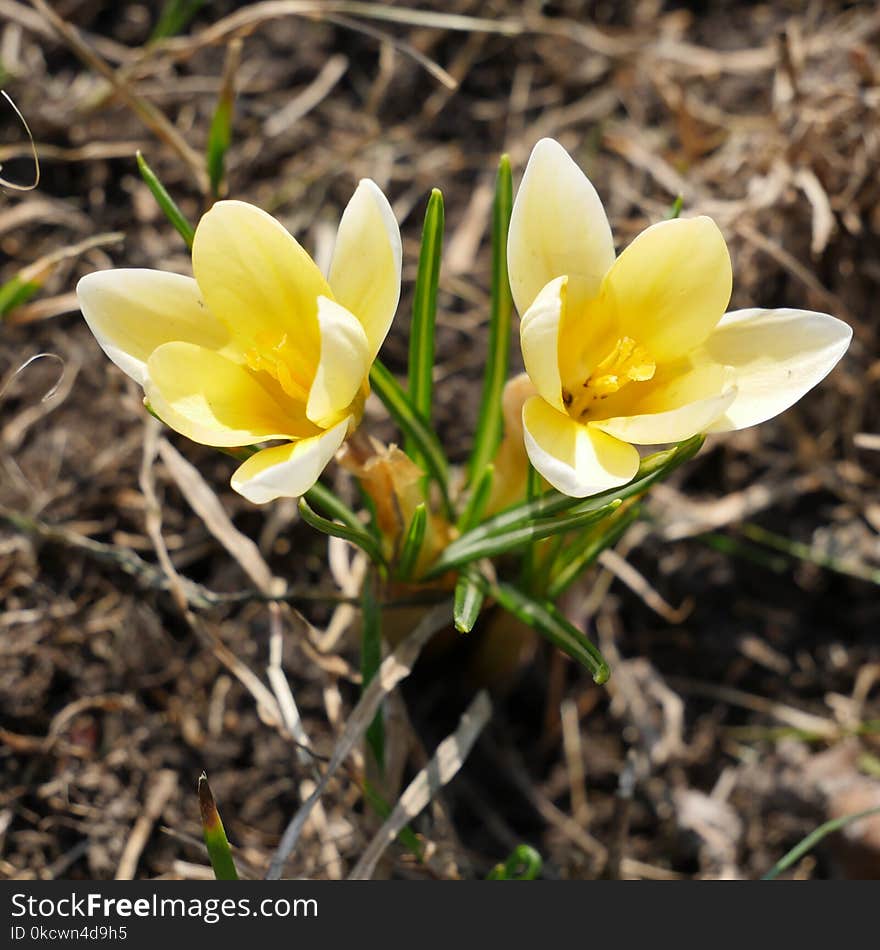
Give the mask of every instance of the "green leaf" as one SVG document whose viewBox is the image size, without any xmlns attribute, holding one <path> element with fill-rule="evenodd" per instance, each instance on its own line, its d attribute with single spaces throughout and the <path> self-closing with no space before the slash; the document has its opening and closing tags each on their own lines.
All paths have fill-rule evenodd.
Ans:
<svg viewBox="0 0 880 950">
<path fill-rule="evenodd" d="M 628 507 L 620 509 L 608 519 L 607 525 L 601 525 L 585 542 L 578 536 L 566 547 L 561 550 L 553 565 L 551 573 L 552 578 L 546 590 L 547 597 L 554 601 L 596 560 L 601 552 L 617 543 L 627 529 L 639 517 L 640 509 L 636 503 Z"/>
<path fill-rule="evenodd" d="M 350 524 L 342 524 L 324 517 L 315 512 L 310 506 L 305 496 L 299 500 L 299 512 L 304 521 L 314 528 L 328 535 L 344 538 L 362 549 L 375 564 L 383 565 L 384 561 L 377 541 L 366 529 L 363 525 L 356 527 Z"/>
<path fill-rule="evenodd" d="M 442 193 L 435 187 L 429 199 L 424 220 L 418 268 L 415 286 L 409 350 L 409 397 L 413 408 L 430 424 L 432 414 L 436 311 L 444 225 L 444 207 Z M 417 462 L 421 459 L 421 447 L 409 437 L 406 446 L 407 453 Z"/>
<path fill-rule="evenodd" d="M 382 658 L 381 614 L 375 588 L 377 579 L 374 571 L 370 571 L 364 579 L 361 602 L 362 608 L 362 652 L 361 656 L 362 692 L 367 688 L 379 669 Z M 380 707 L 365 734 L 367 743 L 373 754 L 380 771 L 384 769 L 385 738 L 382 708 Z"/>
<path fill-rule="evenodd" d="M 235 81 L 240 61 L 242 42 L 240 38 L 235 38 L 228 44 L 220 92 L 211 123 L 206 153 L 206 162 L 211 196 L 215 199 L 220 198 L 224 183 L 226 154 L 231 144 L 232 124 L 235 101 Z"/>
<path fill-rule="evenodd" d="M 17 307 L 26 302 L 38 292 L 41 286 L 40 282 L 24 280 L 19 276 L 14 276 L 0 286 L 0 319 L 11 312 Z"/>
<path fill-rule="evenodd" d="M 470 633 L 477 620 L 485 598 L 485 594 L 478 580 L 475 576 L 477 569 L 468 566 L 460 574 L 455 587 L 453 615 L 455 628 L 461 633 Z"/>
<path fill-rule="evenodd" d="M 232 856 L 231 849 L 205 773 L 203 771 L 198 782 L 198 796 L 204 839 L 216 880 L 239 880 Z"/>
<path fill-rule="evenodd" d="M 212 119 L 206 153 L 207 168 L 211 193 L 214 198 L 219 198 L 225 172 L 225 156 L 231 143 L 232 103 L 223 98 L 218 103 Z"/>
<path fill-rule="evenodd" d="M 772 880 L 798 860 L 826 836 L 843 828 L 853 822 L 876 815 L 880 815 L 880 807 L 874 807 L 869 809 L 830 820 L 821 825 L 808 835 L 797 845 L 792 849 L 760 879 L 766 881 Z"/>
<path fill-rule="evenodd" d="M 564 512 L 571 514 L 587 512 L 607 505 L 609 500 L 618 499 L 623 500 L 643 493 L 656 482 L 666 477 L 677 467 L 694 456 L 703 444 L 704 436 L 698 435 L 670 449 L 658 452 L 644 458 L 634 479 L 627 485 L 591 496 L 585 499 L 574 499 L 554 490 L 549 491 L 536 500 L 513 506 L 484 522 L 457 540 L 456 545 L 475 542 L 541 518 L 546 518 Z"/>
<path fill-rule="evenodd" d="M 473 541 L 468 540 L 477 532 L 469 533 L 448 546 L 425 574 L 428 579 L 436 577 L 451 569 L 474 561 L 520 550 L 549 537 L 588 526 L 600 520 L 618 508 L 622 502 L 617 498 L 596 509 L 552 518 L 541 519 Z"/>
<path fill-rule="evenodd" d="M 683 207 L 683 197 L 680 193 L 676 197 L 666 217 L 667 220 L 670 220 L 679 218 Z"/>
<path fill-rule="evenodd" d="M 496 179 L 492 224 L 492 270 L 488 354 L 484 374 L 480 413 L 472 452 L 468 464 L 469 481 L 474 482 L 494 458 L 503 434 L 502 396 L 508 373 L 512 310 L 513 304 L 507 268 L 507 239 L 513 200 L 511 167 L 509 157 L 503 154 L 500 161 Z"/>
<path fill-rule="evenodd" d="M 590 672 L 595 683 L 602 686 L 610 677 L 610 668 L 599 651 L 580 630 L 572 624 L 550 603 L 531 598 L 514 586 L 506 583 L 492 583 L 478 573 L 476 578 L 485 593 L 522 622 L 531 627 L 568 655 L 580 663 Z"/>
<path fill-rule="evenodd" d="M 150 38 L 153 41 L 177 35 L 185 28 L 204 4 L 206 0 L 166 0 L 165 4 Z"/>
<path fill-rule="evenodd" d="M 195 231 L 153 171 L 140 151 L 136 151 L 136 159 L 140 173 L 160 208 L 184 240 L 188 248 L 192 249 Z"/>
<path fill-rule="evenodd" d="M 363 789 L 365 798 L 367 802 L 384 822 L 390 815 L 393 809 L 380 793 L 369 781 L 365 780 Z M 421 863 L 425 860 L 425 850 L 420 840 L 416 834 L 409 826 L 405 826 L 398 834 L 398 841 L 412 853 Z"/>
<path fill-rule="evenodd" d="M 406 533 L 398 564 L 398 576 L 403 580 L 408 580 L 412 578 L 424 540 L 427 523 L 427 509 L 424 502 L 416 507 Z"/>
<path fill-rule="evenodd" d="M 534 880 L 541 874 L 543 863 L 540 854 L 531 846 L 523 844 L 514 849 L 506 861 L 498 864 L 487 875 L 487 880 L 518 880 L 529 881 Z"/>
<path fill-rule="evenodd" d="M 325 485 L 318 482 L 304 495 L 310 504 L 316 505 L 322 509 L 326 514 L 352 528 L 364 530 L 364 525 L 355 513 Z"/>
<path fill-rule="evenodd" d="M 538 557 L 537 544 L 533 542 L 526 546 L 523 555 L 521 570 L 521 585 L 524 590 L 534 592 L 535 583 L 538 564 Z M 530 503 L 541 496 L 542 478 L 530 462 L 527 467 L 526 488 L 526 501 Z"/>
<path fill-rule="evenodd" d="M 456 524 L 458 531 L 464 533 L 470 530 L 479 523 L 490 498 L 494 476 L 494 466 L 490 463 L 484 469 L 481 475 L 472 485 L 467 502 Z"/>
<path fill-rule="evenodd" d="M 408 396 L 389 370 L 380 361 L 375 361 L 370 372 L 370 380 L 373 389 L 399 427 L 406 440 L 417 448 L 420 459 L 429 474 L 437 483 L 440 489 L 445 512 L 450 519 L 454 516 L 448 493 L 448 465 L 442 448 L 428 422 L 415 410 Z"/>
</svg>

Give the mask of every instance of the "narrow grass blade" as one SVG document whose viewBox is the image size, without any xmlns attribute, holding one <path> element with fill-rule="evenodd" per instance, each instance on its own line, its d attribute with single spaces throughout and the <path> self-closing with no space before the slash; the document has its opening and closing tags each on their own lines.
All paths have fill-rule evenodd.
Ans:
<svg viewBox="0 0 880 950">
<path fill-rule="evenodd" d="M 153 171 L 140 151 L 136 151 L 136 158 L 139 171 L 162 211 L 181 236 L 189 248 L 192 249 L 195 230 L 183 214 Z"/>
<path fill-rule="evenodd" d="M 585 499 L 573 499 L 554 490 L 549 491 L 533 502 L 526 502 L 509 508 L 483 523 L 457 540 L 455 544 L 471 543 L 541 518 L 547 518 L 561 513 L 572 514 L 581 513 L 603 507 L 612 499 L 624 500 L 641 494 L 658 481 L 666 477 L 677 467 L 694 456 L 703 444 L 704 436 L 698 435 L 670 449 L 655 453 L 643 459 L 635 478 L 627 485 L 591 496 Z"/>
<path fill-rule="evenodd" d="M 628 507 L 622 508 L 609 518 L 607 525 L 603 526 L 583 543 L 576 539 L 559 553 L 551 572 L 551 580 L 546 591 L 548 599 L 555 601 L 598 557 L 601 552 L 617 543 L 628 528 L 639 517 L 640 509 L 636 503 Z"/>
<path fill-rule="evenodd" d="M 448 546 L 425 574 L 426 579 L 436 577 L 451 569 L 481 559 L 522 550 L 544 539 L 563 533 L 584 528 L 600 520 L 615 511 L 622 503 L 620 499 L 616 498 L 597 508 L 560 517 L 542 519 L 470 542 L 468 534 Z"/>
<path fill-rule="evenodd" d="M 498 864 L 487 875 L 487 880 L 536 880 L 542 872 L 543 864 L 541 856 L 535 849 L 528 845 L 519 845 L 511 854 L 506 861 Z"/>
<path fill-rule="evenodd" d="M 683 197 L 680 193 L 676 197 L 666 217 L 667 220 L 670 220 L 679 218 L 683 207 Z"/>
<path fill-rule="evenodd" d="M 828 570 L 875 584 L 880 584 L 880 570 L 856 560 L 846 560 L 815 550 L 809 545 L 775 533 L 752 523 L 744 523 L 739 530 L 749 540 L 786 554 L 796 559 L 805 561 Z"/>
<path fill-rule="evenodd" d="M 512 310 L 513 304 L 507 268 L 507 238 L 513 201 L 511 166 L 508 155 L 503 155 L 500 161 L 496 181 L 492 223 L 492 273 L 488 353 L 484 374 L 480 413 L 472 452 L 468 465 L 469 481 L 474 482 L 493 459 L 502 438 L 503 420 L 501 403 L 503 390 L 508 374 Z"/>
<path fill-rule="evenodd" d="M 476 575 L 476 568 L 466 567 L 461 573 L 456 584 L 454 595 L 453 617 L 456 630 L 461 633 L 469 633 L 473 628 L 479 616 L 485 598 L 485 594 Z"/>
<path fill-rule="evenodd" d="M 320 508 L 328 515 L 355 529 L 365 529 L 356 513 L 352 510 L 326 486 L 319 482 L 314 485 L 305 495 L 310 505 L 315 505 Z"/>
<path fill-rule="evenodd" d="M 442 448 L 429 424 L 415 409 L 406 393 L 388 369 L 377 360 L 371 369 L 370 376 L 371 386 L 397 424 L 407 441 L 418 449 L 418 456 L 430 475 L 437 483 L 440 489 L 445 512 L 451 519 L 453 513 L 448 494 L 448 465 Z"/>
<path fill-rule="evenodd" d="M 149 40 L 154 41 L 177 35 L 184 30 L 202 6 L 205 4 L 206 0 L 166 0 L 161 13 Z"/>
<path fill-rule="evenodd" d="M 537 570 L 538 555 L 537 542 L 526 544 L 523 554 L 521 569 L 521 585 L 524 590 L 534 593 L 534 583 Z M 535 468 L 529 463 L 527 468 L 526 489 L 526 497 L 527 503 L 532 503 L 541 495 L 542 483 L 541 477 Z"/>
<path fill-rule="evenodd" d="M 26 280 L 17 275 L 0 285 L 0 319 L 17 307 L 26 302 L 39 291 L 41 286 L 39 282 Z"/>
<path fill-rule="evenodd" d="M 535 630 L 568 655 L 583 665 L 590 673 L 595 683 L 599 685 L 606 683 L 610 675 L 610 668 L 599 651 L 586 636 L 565 618 L 552 604 L 533 599 L 512 585 L 505 583 L 491 583 L 481 575 L 475 575 L 486 594 L 495 599 L 499 605 Z"/>
<path fill-rule="evenodd" d="M 444 220 L 444 207 L 442 193 L 434 188 L 429 199 L 424 220 L 420 254 L 415 288 L 409 350 L 409 395 L 412 406 L 427 422 L 431 421 L 433 394 L 433 378 L 437 297 L 443 238 Z M 411 440 L 407 445 L 407 452 L 418 462 L 421 448 Z"/>
<path fill-rule="evenodd" d="M 427 523 L 427 511 L 425 503 L 421 503 L 415 510 L 407 530 L 398 563 L 398 576 L 403 580 L 410 580 L 414 573 L 422 547 L 425 535 Z"/>
<path fill-rule="evenodd" d="M 766 881 L 772 880 L 807 853 L 826 836 L 843 828 L 853 822 L 876 815 L 880 815 L 880 806 L 859 812 L 847 815 L 825 822 L 808 835 L 797 845 L 792 849 L 760 879 Z"/>
<path fill-rule="evenodd" d="M 482 473 L 472 485 L 467 502 L 457 522 L 456 527 L 460 533 L 465 533 L 478 525 L 491 495 L 492 486 L 494 478 L 494 466 L 490 464 L 484 468 Z"/>
<path fill-rule="evenodd" d="M 206 154 L 206 165 L 208 173 L 210 192 L 213 199 L 218 199 L 224 190 L 225 170 L 225 157 L 231 143 L 233 117 L 235 101 L 235 82 L 241 56 L 242 42 L 241 38 L 235 38 L 228 44 L 220 91 L 210 128 Z"/>
<path fill-rule="evenodd" d="M 363 526 L 355 527 L 349 524 L 341 524 L 335 520 L 331 520 L 320 515 L 311 508 L 304 496 L 299 502 L 299 512 L 304 521 L 317 530 L 329 535 L 339 537 L 349 541 L 362 549 L 375 564 L 384 566 L 384 561 L 377 541 Z"/>
<path fill-rule="evenodd" d="M 376 591 L 377 577 L 375 571 L 370 571 L 364 579 L 361 598 L 362 616 L 362 648 L 361 657 L 362 691 L 367 689 L 377 672 L 382 660 L 381 614 Z M 385 737 L 382 707 L 380 707 L 365 733 L 367 743 L 381 772 L 384 768 Z"/>
<path fill-rule="evenodd" d="M 389 817 L 393 809 L 369 781 L 365 781 L 363 790 L 366 801 L 384 822 Z M 420 862 L 424 861 L 424 848 L 418 836 L 409 826 L 405 826 L 398 834 L 398 841 L 414 855 Z"/>
<path fill-rule="evenodd" d="M 238 880 L 238 876 L 225 830 L 205 773 L 203 772 L 198 781 L 198 796 L 204 839 L 216 880 Z"/>
</svg>

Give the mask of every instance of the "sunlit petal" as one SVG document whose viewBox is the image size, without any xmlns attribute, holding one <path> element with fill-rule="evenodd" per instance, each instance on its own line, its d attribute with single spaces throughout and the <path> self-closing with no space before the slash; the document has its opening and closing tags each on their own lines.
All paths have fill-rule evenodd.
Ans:
<svg viewBox="0 0 880 950">
<path fill-rule="evenodd" d="M 508 261 L 511 289 L 519 313 L 524 314 L 541 291 L 552 280 L 566 274 L 569 278 L 569 304 L 577 310 L 597 294 L 602 280 L 614 261 L 613 240 L 604 208 L 592 184 L 560 144 L 552 139 L 541 139 L 532 151 L 513 207 L 508 240 Z"/>
<path fill-rule="evenodd" d="M 732 283 L 731 263 L 723 236 L 713 221 L 707 217 L 662 221 L 641 232 L 614 263 L 603 284 L 603 298 L 614 311 L 622 332 L 646 348 L 657 362 L 672 360 L 685 354 L 703 342 L 718 323 L 729 301 Z"/>
<path fill-rule="evenodd" d="M 214 351 L 190 343 L 174 342 L 162 345 L 152 353 L 147 363 L 146 397 L 154 411 L 172 428 L 196 442 L 214 446 L 238 446 L 274 439 L 303 438 L 320 431 L 305 419 L 304 407 L 288 400 L 284 405 L 264 387 L 251 371 Z"/>
<path fill-rule="evenodd" d="M 375 358 L 385 338 L 398 305 L 400 292 L 402 250 L 399 227 L 386 197 L 372 180 L 362 179 L 341 218 L 328 279 L 336 300 L 357 317 L 363 325 L 370 347 L 370 360 Z"/>
<path fill-rule="evenodd" d="M 853 332 L 847 324 L 827 314 L 793 309 L 749 309 L 727 313 L 702 348 L 707 358 L 732 367 L 738 395 L 725 413 L 712 427 L 712 431 L 727 431 L 748 427 L 772 418 L 792 405 L 826 376 L 846 352 Z"/>
<path fill-rule="evenodd" d="M 145 378 L 145 364 L 150 355 L 158 346 L 171 341 L 186 341 L 213 349 L 221 348 L 228 340 L 228 331 L 209 313 L 194 279 L 180 275 L 145 269 L 115 269 L 88 274 L 79 281 L 76 290 L 82 312 L 96 340 L 110 359 L 142 386 Z"/>
<path fill-rule="evenodd" d="M 736 389 L 732 387 L 724 392 L 679 407 L 652 413 L 635 414 L 595 421 L 591 424 L 617 439 L 637 445 L 654 445 L 681 441 L 708 430 L 720 418 L 733 402 L 736 396 Z"/>
<path fill-rule="evenodd" d="M 282 497 L 299 497 L 312 488 L 345 439 L 351 419 L 346 418 L 329 430 L 311 438 L 262 450 L 243 463 L 232 476 L 231 483 L 233 489 L 255 504 L 263 504 Z"/>
<path fill-rule="evenodd" d="M 554 488 L 573 497 L 583 497 L 625 484 L 633 478 L 639 466 L 639 454 L 635 448 L 593 427 L 579 424 L 566 415 L 555 410 L 540 397 L 532 397 L 523 407 L 523 420 L 526 449 L 533 466 Z"/>
<path fill-rule="evenodd" d="M 551 281 L 540 292 L 522 317 L 520 329 L 521 346 L 525 368 L 539 394 L 552 406 L 563 412 L 565 408 L 563 402 L 559 360 L 559 336 L 567 301 L 567 277 L 563 276 Z"/>
<path fill-rule="evenodd" d="M 283 347 L 289 371 L 302 386 L 310 383 L 318 359 L 320 344 L 317 314 L 317 298 L 321 295 L 332 298 L 330 288 L 313 260 L 279 222 L 257 207 L 240 201 L 219 201 L 203 216 L 196 231 L 193 249 L 193 270 L 204 298 L 215 317 L 227 325 L 233 337 L 246 352 L 255 343 L 264 348 Z"/>
<path fill-rule="evenodd" d="M 306 415 L 312 421 L 324 427 L 349 408 L 367 376 L 371 363 L 370 345 L 363 327 L 356 317 L 339 304 L 322 296 L 319 300 L 318 315 L 321 338 L 321 348 L 318 366 L 309 394 Z"/>
</svg>

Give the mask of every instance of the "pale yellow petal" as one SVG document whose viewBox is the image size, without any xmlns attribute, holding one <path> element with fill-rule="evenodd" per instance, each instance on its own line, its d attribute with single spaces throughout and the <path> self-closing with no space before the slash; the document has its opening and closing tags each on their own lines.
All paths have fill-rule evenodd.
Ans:
<svg viewBox="0 0 880 950">
<path fill-rule="evenodd" d="M 598 293 L 602 280 L 614 261 L 614 250 L 611 232 L 604 209 L 594 187 L 561 145 L 553 139 L 541 139 L 533 149 L 513 206 L 508 239 L 508 264 L 511 289 L 519 314 L 525 313 L 543 288 L 552 280 L 564 275 L 569 276 L 569 303 L 576 311 Z"/>
<path fill-rule="evenodd" d="M 724 392 L 674 408 L 663 411 L 625 416 L 593 421 L 591 425 L 620 440 L 638 445 L 654 445 L 681 441 L 709 430 L 716 421 L 720 419 L 736 398 L 736 387 L 730 387 Z"/>
<path fill-rule="evenodd" d="M 243 463 L 232 476 L 231 483 L 233 489 L 255 504 L 263 504 L 282 497 L 299 497 L 312 488 L 345 439 L 351 419 L 346 418 L 332 428 L 316 436 L 291 443 L 262 450 Z"/>
<path fill-rule="evenodd" d="M 851 340 L 852 330 L 847 324 L 827 314 L 793 309 L 751 309 L 727 313 L 701 349 L 706 358 L 732 367 L 738 395 L 726 412 L 712 427 L 712 431 L 727 431 L 744 428 L 770 419 L 791 406 L 830 372 L 845 353 Z"/>
<path fill-rule="evenodd" d="M 318 316 L 321 338 L 321 347 L 319 363 L 309 394 L 306 414 L 309 419 L 323 428 L 335 422 L 350 406 L 368 375 L 371 363 L 370 345 L 362 325 L 354 315 L 334 301 L 322 296 L 319 300 Z"/>
<path fill-rule="evenodd" d="M 590 426 L 577 423 L 566 414 L 560 413 L 539 397 L 532 397 L 523 407 L 523 420 L 526 450 L 533 466 L 551 485 L 564 494 L 574 497 L 584 497 L 625 484 L 635 476 L 639 465 L 639 453 L 634 447 Z"/>
<path fill-rule="evenodd" d="M 216 352 L 190 343 L 175 342 L 162 345 L 152 353 L 147 363 L 146 397 L 154 411 L 172 428 L 196 442 L 219 447 L 239 446 L 276 439 L 303 438 L 320 431 L 305 419 L 304 407 L 289 400 L 284 404 L 260 384 L 256 374 Z"/>
<path fill-rule="evenodd" d="M 621 332 L 646 348 L 656 362 L 668 361 L 684 355 L 704 341 L 723 315 L 730 297 L 732 282 L 731 264 L 724 238 L 715 223 L 707 216 L 691 219 L 678 219 L 661 222 L 646 229 L 625 249 L 607 275 L 603 287 L 603 300 L 615 313 Z"/>
<path fill-rule="evenodd" d="M 342 215 L 328 277 L 328 281 L 337 301 L 357 317 L 363 325 L 370 347 L 370 360 L 375 359 L 390 327 L 400 296 L 402 249 L 399 227 L 386 197 L 373 181 L 363 178 Z"/>
<path fill-rule="evenodd" d="M 563 317 L 567 304 L 567 277 L 563 276 L 552 281 L 543 288 L 522 317 L 520 328 L 521 348 L 526 371 L 540 395 L 549 403 L 560 411 L 564 412 L 559 362 L 559 338 Z"/>
<path fill-rule="evenodd" d="M 219 201 L 203 216 L 196 231 L 193 249 L 193 268 L 197 282 L 207 304 L 217 319 L 225 323 L 244 353 L 256 346 L 264 351 L 283 350 L 287 369 L 299 385 L 307 390 L 317 365 L 320 343 L 317 315 L 317 296 L 333 297 L 328 285 L 314 261 L 277 220 L 257 207 L 238 201 Z"/>
<path fill-rule="evenodd" d="M 144 384 L 146 362 L 153 350 L 164 343 L 175 341 L 191 342 L 217 350 L 228 342 L 228 332 L 211 314 L 203 301 L 196 281 L 186 276 L 145 269 L 115 269 L 88 274 L 79 281 L 76 290 L 80 306 L 87 323 L 99 344 L 110 359 L 140 385 Z"/>
</svg>

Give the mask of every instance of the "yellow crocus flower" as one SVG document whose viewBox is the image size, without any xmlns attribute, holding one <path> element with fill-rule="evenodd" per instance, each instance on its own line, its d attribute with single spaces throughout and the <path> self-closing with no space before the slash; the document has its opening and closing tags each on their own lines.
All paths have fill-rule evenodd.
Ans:
<svg viewBox="0 0 880 950">
<path fill-rule="evenodd" d="M 359 423 L 369 388 L 368 373 L 388 330 L 400 297 L 401 241 L 398 226 L 386 197 L 371 180 L 361 180 L 341 219 L 327 279 L 312 259 L 280 223 L 258 208 L 240 201 L 219 201 L 202 217 L 195 234 L 192 255 L 194 278 L 147 269 L 116 269 L 89 274 L 78 283 L 77 292 L 84 318 L 108 357 L 144 388 L 147 403 L 166 424 L 194 441 L 211 446 L 230 447 L 281 441 L 256 453 L 236 470 L 230 482 L 235 490 L 256 504 L 303 494 L 311 488 L 348 435 Z"/>
<path fill-rule="evenodd" d="M 763 422 L 788 408 L 829 373 L 845 352 L 851 339 L 851 327 L 828 314 L 792 309 L 749 309 L 725 313 L 732 287 L 731 263 L 724 238 L 710 217 L 668 220 L 648 227 L 616 258 L 608 219 L 594 187 L 559 143 L 544 138 L 533 149 L 512 211 L 508 247 L 509 280 L 521 320 L 521 344 L 525 367 L 535 390 L 522 409 L 525 446 L 533 466 L 555 489 L 579 498 L 627 483 L 635 474 L 640 460 L 636 446 L 677 442 L 699 433 L 730 431 Z"/>
</svg>

